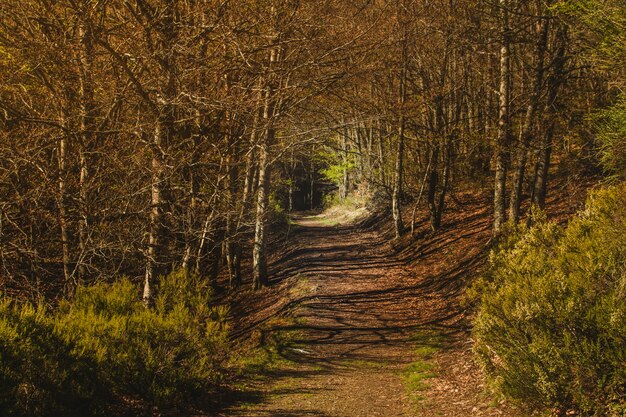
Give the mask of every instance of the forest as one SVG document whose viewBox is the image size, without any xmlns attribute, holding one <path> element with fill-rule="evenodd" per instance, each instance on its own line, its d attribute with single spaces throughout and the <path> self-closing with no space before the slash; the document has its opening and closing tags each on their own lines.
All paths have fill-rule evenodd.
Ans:
<svg viewBox="0 0 626 417">
<path fill-rule="evenodd" d="M 1 0 L 0 13 L 0 416 L 460 416 L 626 416 L 626 3 L 617 0 Z"/>
</svg>

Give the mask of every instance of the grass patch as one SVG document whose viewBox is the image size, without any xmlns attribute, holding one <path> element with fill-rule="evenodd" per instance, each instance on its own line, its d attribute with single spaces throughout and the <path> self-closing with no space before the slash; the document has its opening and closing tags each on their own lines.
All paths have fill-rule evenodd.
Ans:
<svg viewBox="0 0 626 417">
<path fill-rule="evenodd" d="M 436 377 L 436 373 L 433 371 L 434 365 L 426 361 L 418 360 L 408 365 L 403 371 L 404 382 L 406 387 L 415 399 L 419 400 L 424 399 L 415 393 L 417 392 L 426 390 L 428 386 L 425 381 L 428 379 Z"/>
<path fill-rule="evenodd" d="M 366 204 L 368 200 L 365 196 L 348 196 L 345 200 L 340 200 L 336 195 L 329 196 L 324 204 L 325 209 L 321 213 L 303 217 L 302 220 L 322 226 L 327 226 L 331 227 L 350 223 L 365 215 L 366 211 Z M 298 221 L 292 219 L 293 223 L 297 225 Z"/>
<path fill-rule="evenodd" d="M 239 343 L 239 348 L 230 364 L 237 374 L 244 376 L 250 376 L 257 379 L 263 378 L 265 374 L 294 366 L 293 360 L 289 358 L 293 356 L 293 352 L 304 347 L 295 341 L 301 337 L 301 330 L 292 328 L 306 324 L 306 318 L 293 316 L 294 312 L 290 314 L 272 318 L 258 328 L 252 331 L 251 335 Z M 316 288 L 307 277 L 299 274 L 291 278 L 294 282 L 289 291 L 291 298 L 300 298 L 314 293 Z"/>
<path fill-rule="evenodd" d="M 340 220 L 339 219 L 328 214 L 328 212 L 324 212 L 324 213 L 307 216 L 303 217 L 302 219 L 312 223 L 318 224 L 321 226 L 334 226 L 340 224 Z M 293 221 L 295 225 L 301 226 L 297 221 Z"/>
<path fill-rule="evenodd" d="M 319 218 L 318 222 L 324 225 L 329 226 L 335 226 L 340 224 L 341 223 L 339 219 L 335 218 L 322 217 L 324 218 Z"/>
<path fill-rule="evenodd" d="M 388 363 L 384 361 L 363 360 L 357 359 L 352 360 L 347 360 L 342 363 L 348 367 L 360 369 L 381 369 L 387 367 Z"/>
<path fill-rule="evenodd" d="M 296 340 L 299 336 L 300 330 L 285 330 L 284 328 L 299 324 L 303 324 L 304 320 L 300 318 L 288 317 L 277 317 L 270 320 L 260 328 L 253 331 L 250 337 L 246 340 L 231 362 L 231 367 L 235 369 L 238 374 L 249 376 L 253 378 L 263 378 L 266 374 L 293 366 L 293 362 L 285 353 L 300 347 Z"/>
<path fill-rule="evenodd" d="M 410 340 L 416 344 L 418 350 L 421 348 L 434 348 L 438 349 L 442 347 L 446 340 L 445 336 L 433 330 L 420 330 L 411 335 Z"/>
<path fill-rule="evenodd" d="M 414 403 L 418 404 L 425 399 L 421 393 L 429 388 L 427 380 L 437 376 L 435 366 L 432 362 L 433 356 L 440 350 L 445 339 L 442 335 L 433 331 L 419 331 L 410 338 L 416 345 L 414 353 L 416 359 L 405 367 L 402 372 L 402 377 L 405 387 Z"/>
</svg>

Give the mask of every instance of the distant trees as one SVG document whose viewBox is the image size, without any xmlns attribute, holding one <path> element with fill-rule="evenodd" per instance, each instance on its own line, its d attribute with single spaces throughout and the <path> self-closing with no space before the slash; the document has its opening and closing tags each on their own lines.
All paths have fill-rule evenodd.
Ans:
<svg viewBox="0 0 626 417">
<path fill-rule="evenodd" d="M 588 136 L 586 148 L 594 148 L 594 141 L 597 141 L 601 162 L 607 173 L 623 179 L 626 172 L 626 141 L 624 132 L 626 128 L 626 29 L 626 6 L 618 1 L 607 1 L 603 2 L 593 1 L 584 2 L 576 0 L 569 0 L 558 3 L 559 14 L 569 22 L 572 29 L 572 36 L 579 46 L 581 55 L 580 59 L 586 64 L 591 66 L 591 73 L 603 82 L 596 84 L 602 94 L 596 98 L 595 105 L 601 108 L 593 115 L 592 132 Z"/>
<path fill-rule="evenodd" d="M 481 178 L 493 170 L 494 196 L 494 234 L 499 233 L 506 221 L 519 222 L 523 200 L 529 197 L 543 205 L 553 140 L 560 116 L 565 116 L 557 100 L 569 77 L 567 24 L 553 13 L 552 2 L 539 2 L 458 0 L 436 2 L 398 1 L 391 7 L 381 6 L 373 21 L 381 16 L 394 23 L 389 32 L 378 26 L 366 54 L 374 64 L 352 78 L 343 95 L 351 110 L 340 109 L 350 147 L 360 154 L 359 169 L 370 186 L 387 194 L 397 236 L 403 233 L 401 202 L 424 195 L 433 231 L 441 226 L 447 197 L 460 182 L 458 178 Z"/>
</svg>

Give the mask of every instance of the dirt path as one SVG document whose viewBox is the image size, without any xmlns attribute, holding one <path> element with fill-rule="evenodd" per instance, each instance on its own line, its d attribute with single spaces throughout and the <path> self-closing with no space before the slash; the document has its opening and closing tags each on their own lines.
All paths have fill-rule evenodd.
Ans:
<svg viewBox="0 0 626 417">
<path fill-rule="evenodd" d="M 409 273 L 393 254 L 392 248 L 382 242 L 375 232 L 364 232 L 352 227 L 326 226 L 323 218 L 301 218 L 295 241 L 280 263 L 281 274 L 298 275 L 312 293 L 296 312 L 297 322 L 302 324 L 296 343 L 299 347 L 286 352 L 293 363 L 293 369 L 284 371 L 279 381 L 269 387 L 266 398 L 259 404 L 238 410 L 231 410 L 231 415 L 255 416 L 407 416 L 410 408 L 407 394 L 399 375 L 403 366 L 411 360 L 410 338 L 418 323 L 408 318 L 416 315 L 406 303 L 399 303 L 390 294 L 402 291 L 400 284 Z"/>
<path fill-rule="evenodd" d="M 438 233 L 436 238 L 424 237 L 421 246 L 399 254 L 379 232 L 359 226 L 332 225 L 332 219 L 316 216 L 297 218 L 298 228 L 284 250 L 272 264 L 275 287 L 287 279 L 297 280 L 296 302 L 298 307 L 292 311 L 296 322 L 274 331 L 298 331 L 295 345 L 280 353 L 289 360 L 278 370 L 245 387 L 249 398 L 224 412 L 222 416 L 431 416 L 512 415 L 492 406 L 483 394 L 482 378 L 472 356 L 468 335 L 464 328 L 463 309 L 459 307 L 459 297 L 464 287 L 464 275 L 485 257 L 480 256 L 488 235 L 489 224 L 481 213 L 458 218 L 462 231 Z M 406 380 L 414 360 L 427 371 L 425 379 L 412 384 Z M 284 295 L 275 301 L 253 306 L 251 310 L 278 311 L 288 297 Z"/>
<path fill-rule="evenodd" d="M 472 279 L 479 274 L 486 259 L 491 236 L 490 195 L 456 194 L 441 230 L 431 234 L 426 213 L 420 213 L 414 236 L 406 234 L 401 241 L 391 242 L 389 224 L 379 224 L 373 219 L 360 224 L 336 225 L 339 216 L 304 216 L 297 219 L 299 225 L 284 242 L 277 244 L 270 265 L 271 287 L 259 292 L 239 291 L 230 301 L 236 321 L 233 327 L 243 334 L 262 334 L 254 343 L 264 346 L 263 338 L 269 335 L 298 332 L 293 344 L 281 350 L 279 356 L 285 359 L 278 367 L 236 387 L 220 416 L 311 416 L 357 417 L 379 416 L 462 417 L 520 416 L 518 411 L 486 394 L 483 374 L 473 355 L 467 308 L 463 304 L 464 293 Z M 549 217 L 564 222 L 583 204 L 587 190 L 595 183 L 590 179 L 582 185 L 559 182 L 553 183 Z M 292 317 L 281 324 L 270 323 L 274 317 Z"/>
</svg>

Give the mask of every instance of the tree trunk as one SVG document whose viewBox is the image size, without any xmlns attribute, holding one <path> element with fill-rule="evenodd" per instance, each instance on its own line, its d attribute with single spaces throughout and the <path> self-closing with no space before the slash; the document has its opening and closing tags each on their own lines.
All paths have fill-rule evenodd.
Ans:
<svg viewBox="0 0 626 417">
<path fill-rule="evenodd" d="M 149 305 L 152 301 L 154 293 L 154 280 L 160 275 L 165 273 L 166 260 L 165 255 L 167 225 L 165 214 L 169 194 L 166 172 L 167 167 L 166 160 L 174 131 L 174 103 L 176 99 L 176 67 L 174 47 L 176 34 L 175 29 L 176 3 L 172 0 L 167 0 L 160 21 L 156 22 L 158 39 L 156 54 L 159 58 L 162 95 L 157 98 L 157 110 L 155 127 L 151 147 L 152 158 L 151 165 L 151 205 L 149 235 L 149 244 L 147 252 L 146 269 L 144 282 L 143 299 L 145 304 Z"/>
<path fill-rule="evenodd" d="M 62 259 L 64 279 L 65 291 L 68 294 L 72 294 L 74 287 L 73 282 L 71 282 L 71 277 L 70 264 L 71 260 L 70 255 L 70 247 L 68 226 L 67 207 L 66 173 L 67 157 L 67 138 L 65 132 L 62 132 L 58 145 L 58 211 L 62 250 Z"/>
<path fill-rule="evenodd" d="M 152 170 L 151 189 L 151 204 L 149 234 L 149 244 L 147 253 L 145 277 L 144 281 L 143 298 L 144 302 L 148 304 L 152 301 L 153 293 L 153 283 L 156 278 L 164 272 L 164 236 L 165 228 L 164 219 L 165 197 L 166 193 L 165 186 L 166 179 L 165 174 L 166 163 L 165 162 L 165 149 L 168 141 L 167 122 L 164 115 L 159 118 L 155 125 L 155 129 L 151 148 L 152 152 L 152 159 L 151 166 Z"/>
<path fill-rule="evenodd" d="M 547 43 L 549 28 L 549 20 L 545 17 L 541 16 L 537 23 L 537 40 L 535 54 L 535 73 L 533 81 L 531 97 L 527 109 L 525 119 L 524 129 L 521 136 L 521 142 L 517 152 L 517 163 L 513 177 L 513 186 L 509 203 L 509 217 L 511 222 L 516 223 L 519 221 L 524 178 L 529 146 L 532 140 L 536 127 L 536 114 L 540 98 L 541 98 L 544 74 L 544 59 Z"/>
<path fill-rule="evenodd" d="M 548 123 L 540 149 L 539 157 L 537 165 L 537 172 L 534 187 L 534 196 L 533 203 L 542 209 L 545 208 L 545 204 L 547 193 L 548 175 L 552 149 L 552 142 L 558 114 L 556 106 L 559 91 L 562 85 L 565 81 L 564 69 L 567 58 L 566 56 L 567 46 L 567 27 L 561 27 L 559 31 L 558 38 L 559 45 L 552 66 L 554 71 L 548 80 L 548 93 L 546 107 L 545 117 Z"/>
<path fill-rule="evenodd" d="M 197 213 L 199 206 L 199 198 L 200 184 L 199 177 L 196 166 L 199 160 L 200 154 L 198 149 L 200 142 L 202 119 L 199 111 L 196 111 L 195 123 L 192 129 L 193 133 L 191 155 L 191 160 L 188 166 L 188 181 L 190 196 L 189 206 L 187 209 L 187 214 L 188 230 L 186 230 L 185 243 L 185 249 L 183 257 L 182 268 L 186 274 L 190 274 L 193 261 L 194 252 L 198 244 L 198 240 L 196 235 L 198 224 L 198 218 Z"/>
<path fill-rule="evenodd" d="M 238 230 L 238 221 L 236 208 L 237 206 L 237 183 L 239 175 L 239 147 L 231 132 L 231 153 L 229 157 L 228 193 L 229 205 L 226 222 L 226 257 L 229 274 L 229 283 L 231 288 L 235 288 L 241 285 L 240 263 L 238 255 L 238 243 L 236 242 Z"/>
<path fill-rule="evenodd" d="M 262 137 L 258 146 L 259 154 L 259 175 L 257 197 L 256 217 L 255 234 L 253 252 L 253 288 L 258 289 L 268 285 L 269 281 L 267 273 L 267 238 L 266 234 L 270 184 L 271 177 L 270 172 L 271 167 L 270 148 L 274 140 L 275 132 L 273 124 L 274 122 L 275 90 L 273 75 L 268 75 L 263 114 L 263 118 L 265 126 L 265 133 Z M 277 47 L 271 49 L 270 53 L 269 62 L 270 70 L 277 60 L 279 52 Z"/>
<path fill-rule="evenodd" d="M 315 185 L 316 181 L 315 176 L 315 170 L 314 157 L 312 154 L 310 161 L 310 170 L 309 175 L 310 183 L 309 204 L 309 208 L 311 211 L 315 209 L 314 199 L 315 193 Z M 313 148 L 313 153 L 315 152 L 315 148 Z"/>
<path fill-rule="evenodd" d="M 213 208 L 206 217 L 202 230 L 202 233 L 198 245 L 198 249 L 196 254 L 195 265 L 195 271 L 200 274 L 204 274 L 204 266 L 207 264 L 204 262 L 207 242 L 211 239 L 215 229 L 214 224 L 215 211 Z"/>
<path fill-rule="evenodd" d="M 288 203 L 288 212 L 291 213 L 294 209 L 294 204 L 295 182 L 295 176 L 296 164 L 293 149 L 290 156 L 289 171 L 289 176 Z"/>
<path fill-rule="evenodd" d="M 193 262 L 193 253 L 197 240 L 195 235 L 196 231 L 197 218 L 196 213 L 198 209 L 198 203 L 199 183 L 194 167 L 189 167 L 191 171 L 189 174 L 189 185 L 190 199 L 189 206 L 187 209 L 188 230 L 186 232 L 185 250 L 183 260 L 181 267 L 188 275 L 191 271 L 191 265 Z M 196 158 L 192 158 L 192 166 L 193 166 Z M 193 151 L 194 155 L 197 152 Z"/>
<path fill-rule="evenodd" d="M 401 236 L 403 229 L 403 225 L 401 209 L 401 196 L 403 165 L 404 143 L 404 117 L 401 117 L 401 121 L 396 158 L 396 161 L 394 175 L 394 183 L 392 195 L 392 212 L 394 223 L 395 235 L 397 239 Z"/>
<path fill-rule="evenodd" d="M 256 222 L 253 255 L 253 285 L 254 289 L 258 289 L 269 284 L 267 272 L 267 246 L 266 229 L 268 201 L 269 203 L 270 172 L 269 143 L 274 134 L 272 128 L 268 128 L 266 138 L 260 143 L 259 150 L 259 185 L 257 195 Z"/>
<path fill-rule="evenodd" d="M 494 216 L 493 231 L 496 236 L 500 233 L 506 220 L 506 179 L 510 156 L 509 152 L 510 140 L 510 117 L 509 113 L 510 103 L 510 48 L 509 5 L 509 0 L 500 0 L 502 33 L 501 37 L 500 60 L 500 76 L 498 134 L 496 146 L 496 152 L 495 161 L 496 167 L 494 186 Z"/>
<path fill-rule="evenodd" d="M 415 226 L 415 215 L 421 201 L 424 190 L 426 186 L 426 183 L 428 179 L 428 175 L 430 174 L 430 168 L 432 160 L 430 157 L 427 165 L 418 196 L 416 199 L 415 204 L 412 211 L 411 222 L 411 236 L 414 236 Z"/>
<path fill-rule="evenodd" d="M 378 139 L 377 143 L 379 176 L 379 182 L 383 187 L 387 187 L 387 178 L 385 170 L 385 157 L 384 140 L 385 134 L 380 120 L 377 121 L 378 127 Z"/>
<path fill-rule="evenodd" d="M 400 31 L 402 37 L 401 42 L 401 68 L 399 82 L 399 93 L 398 100 L 400 109 L 400 113 L 398 131 L 398 142 L 394 175 L 394 182 L 392 196 L 392 212 L 394 223 L 395 235 L 398 239 L 402 234 L 404 228 L 403 224 L 401 207 L 403 172 L 403 164 L 405 140 L 405 110 L 404 108 L 406 100 L 406 82 L 408 62 L 408 52 L 406 24 L 401 17 L 405 11 L 405 6 L 403 1 L 398 11 L 397 16 Z"/>
<path fill-rule="evenodd" d="M 546 129 L 544 133 L 538 160 L 536 168 L 535 183 L 533 195 L 533 202 L 538 208 L 543 209 L 545 208 L 545 203 L 547 192 L 548 174 L 551 156 L 552 146 L 552 141 L 555 127 L 555 123 L 553 120 Z"/>
<path fill-rule="evenodd" d="M 439 145 L 435 145 L 431 155 L 431 170 L 428 177 L 427 201 L 430 215 L 430 221 L 432 230 L 436 230 L 437 207 L 436 202 L 436 196 L 437 188 L 439 180 L 438 169 L 439 149 Z"/>
<path fill-rule="evenodd" d="M 436 210 L 436 214 L 433 225 L 433 229 L 436 230 L 440 228 L 442 222 L 442 218 L 445 207 L 445 200 L 448 189 L 450 179 L 452 156 L 452 142 L 450 138 L 449 138 L 446 145 L 445 156 L 444 168 L 443 175 L 443 182 L 439 196 L 438 203 Z"/>
<path fill-rule="evenodd" d="M 89 238 L 89 217 L 91 210 L 88 191 L 90 176 L 91 157 L 94 145 L 95 123 L 94 85 L 92 72 L 94 55 L 92 34 L 90 28 L 82 18 L 79 24 L 79 34 L 81 46 L 80 55 L 80 69 L 79 73 L 80 83 L 79 97 L 80 105 L 80 127 L 81 131 L 80 156 L 79 199 L 79 211 L 80 217 L 78 226 L 79 254 L 77 259 L 78 267 L 78 281 L 85 280 L 87 273 L 87 242 Z"/>
<path fill-rule="evenodd" d="M 349 159 L 347 139 L 347 133 L 345 128 L 343 128 L 342 139 L 341 146 L 342 144 L 342 177 L 340 185 L 340 192 L 339 194 L 340 200 L 346 200 L 349 190 L 349 180 L 348 165 Z M 342 120 L 342 124 L 344 123 Z"/>
</svg>

